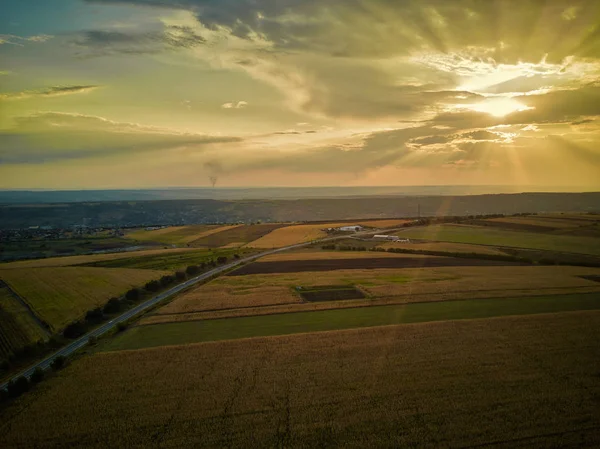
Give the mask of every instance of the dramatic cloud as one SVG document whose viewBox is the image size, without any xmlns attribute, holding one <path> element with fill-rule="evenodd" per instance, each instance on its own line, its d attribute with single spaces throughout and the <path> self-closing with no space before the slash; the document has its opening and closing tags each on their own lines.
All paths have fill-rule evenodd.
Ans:
<svg viewBox="0 0 600 449">
<path fill-rule="evenodd" d="M 178 132 L 167 129 L 113 121 L 100 117 L 50 112 L 15 118 L 16 126 L 9 131 L 0 132 L 0 163 L 9 164 L 36 164 L 61 160 L 89 158 L 115 158 L 130 157 L 134 154 L 149 153 L 177 148 L 187 148 L 197 152 L 215 144 L 238 142 L 240 139 L 235 137 L 215 136 Z"/>
<path fill-rule="evenodd" d="M 205 43 L 205 39 L 193 31 L 190 27 L 182 26 L 169 26 L 157 31 L 135 32 L 93 30 L 85 32 L 80 36 L 73 40 L 73 44 L 81 51 L 84 56 L 104 56 L 112 54 L 147 54 L 163 52 L 169 49 L 190 49 Z"/>
<path fill-rule="evenodd" d="M 0 100 L 15 100 L 26 99 L 34 97 L 51 97 L 83 93 L 88 93 L 103 86 L 91 85 L 77 85 L 75 86 L 55 86 L 48 88 L 37 90 L 33 90 L 18 92 L 0 94 Z"/>
<path fill-rule="evenodd" d="M 71 161 L 94 157 L 119 167 L 144 165 L 145 183 L 156 179 L 189 185 L 234 182 L 245 184 L 309 182 L 328 185 L 339 182 L 395 184 L 400 183 L 577 183 L 600 187 L 600 173 L 596 163 L 600 145 L 600 40 L 599 27 L 600 1 L 512 0 L 493 1 L 445 0 L 84 0 L 78 5 L 85 11 L 100 13 L 81 20 L 76 30 L 65 23 L 29 31 L 34 37 L 0 36 L 0 52 L 4 68 L 20 74 L 3 78 L 2 100 L 32 100 L 3 102 L 5 117 L 0 117 L 0 153 L 4 162 L 30 166 L 47 161 Z M 111 87 L 90 94 L 52 100 L 52 108 L 64 113 L 41 113 L 48 97 L 89 92 L 104 84 Z M 34 88 L 63 81 L 66 87 Z M 44 45 L 33 45 L 47 39 L 42 32 L 56 35 Z M 88 80 L 89 85 L 74 85 L 79 80 Z M 105 179 L 113 175 L 106 167 Z"/>
</svg>

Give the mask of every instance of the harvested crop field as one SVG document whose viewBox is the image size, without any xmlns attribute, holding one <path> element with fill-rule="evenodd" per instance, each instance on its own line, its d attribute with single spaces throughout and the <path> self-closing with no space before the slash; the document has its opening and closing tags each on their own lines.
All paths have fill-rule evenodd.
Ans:
<svg viewBox="0 0 600 449">
<path fill-rule="evenodd" d="M 307 260 L 318 260 L 325 259 L 330 260 L 343 259 L 347 259 L 351 258 L 356 259 L 370 259 L 374 257 L 381 258 L 387 258 L 408 257 L 404 254 L 381 252 L 374 253 L 369 251 L 343 251 L 317 250 L 310 248 L 308 249 L 301 249 L 273 254 L 260 258 L 260 262 L 284 261 Z"/>
<path fill-rule="evenodd" d="M 360 269 L 379 269 L 426 268 L 461 266 L 465 267 L 478 266 L 510 266 L 525 265 L 520 263 L 489 260 L 428 256 L 378 257 L 374 255 L 370 258 L 323 259 L 309 260 L 294 260 L 286 261 L 254 262 L 237 269 L 227 274 L 227 276 L 235 276 L 271 273 L 291 273 L 307 271 L 315 272 L 326 271 Z"/>
<path fill-rule="evenodd" d="M 254 225 L 242 225 L 233 227 L 198 239 L 190 244 L 195 247 L 204 247 L 211 248 L 228 247 L 233 244 L 237 244 L 241 246 L 245 244 L 261 238 L 266 235 L 286 225 L 284 224 L 258 224 Z"/>
<path fill-rule="evenodd" d="M 135 251 L 88 255 L 70 256 L 56 257 L 21 261 L 5 263 L 0 264 L 0 270 L 6 269 L 52 267 L 71 266 L 98 263 L 122 259 L 149 257 L 152 256 L 164 256 L 181 255 L 189 251 L 195 251 L 191 248 L 173 248 L 169 249 L 158 249 Z"/>
<path fill-rule="evenodd" d="M 137 351 L 98 353 L 78 360 L 31 393 L 20 398 L 0 414 L 0 447 L 157 447 L 457 447 L 497 445 L 508 447 L 596 447 L 600 439 L 600 385 L 596 366 L 600 355 L 600 312 L 572 313 L 380 327 L 376 328 L 199 344 Z"/>
<path fill-rule="evenodd" d="M 276 274 L 263 274 L 231 277 L 223 276 L 178 297 L 171 303 L 157 310 L 154 316 L 143 318 L 142 323 L 151 323 L 272 314 L 347 307 L 470 299 L 497 298 L 516 296 L 551 295 L 574 293 L 600 292 L 600 284 L 584 277 L 598 275 L 600 270 L 594 268 L 525 266 L 521 267 L 449 267 L 422 269 L 339 270 L 335 271 Z M 308 287 L 316 284 L 336 286 L 336 285 L 357 286 L 369 295 L 369 299 L 316 303 L 298 303 L 299 299 L 293 292 L 297 286 Z M 223 309 L 207 307 L 213 297 L 220 299 Z M 284 299 L 290 303 L 276 305 L 267 303 L 266 296 L 279 304 Z M 267 296 L 262 293 L 277 287 L 282 289 Z"/>
<path fill-rule="evenodd" d="M 343 286 L 319 286 L 303 287 L 298 289 L 298 293 L 304 300 L 312 302 L 333 301 L 357 299 L 361 299 L 365 298 L 364 293 L 360 290 L 353 286 L 341 285 Z"/>
<path fill-rule="evenodd" d="M 289 287 L 281 286 L 261 286 L 251 287 L 224 285 L 213 281 L 206 285 L 199 286 L 180 295 L 170 303 L 159 309 L 158 314 L 181 314 L 193 312 L 243 308 L 272 305 L 300 303 L 300 297 L 295 295 Z"/>
<path fill-rule="evenodd" d="M 242 254 L 249 251 L 247 250 L 230 249 L 226 250 L 190 249 L 188 251 L 171 253 L 158 253 L 153 255 L 139 256 L 134 255 L 128 258 L 111 259 L 85 264 L 87 266 L 111 268 L 128 268 L 158 270 L 169 270 L 173 271 L 183 269 L 190 265 L 196 265 L 209 262 L 216 259 L 220 256 L 224 256 L 230 258 L 237 253 Z"/>
<path fill-rule="evenodd" d="M 133 327 L 106 343 L 105 350 L 139 349 L 158 346 L 184 344 L 244 338 L 337 330 L 354 328 L 437 321 L 488 318 L 503 316 L 536 314 L 600 309 L 600 295 L 596 293 L 459 300 L 455 301 L 413 303 L 409 304 L 342 308 L 332 308 L 324 310 L 230 318 L 202 321 L 183 321 Z"/>
<path fill-rule="evenodd" d="M 88 310 L 106 303 L 111 297 L 123 295 L 129 288 L 142 286 L 148 281 L 159 278 L 169 272 L 149 270 L 95 268 L 82 267 L 58 267 L 54 268 L 14 269 L 0 271 L 0 277 L 17 293 L 26 301 L 39 318 L 48 323 L 54 331 L 58 331 L 75 319 L 83 317 Z"/>
<path fill-rule="evenodd" d="M 469 253 L 480 254 L 505 255 L 506 253 L 498 249 L 491 246 L 477 245 L 443 242 L 426 242 L 413 242 L 407 243 L 389 242 L 381 243 L 376 246 L 383 248 L 395 248 L 419 251 L 434 251 L 452 253 Z M 399 237 L 403 237 L 401 233 Z"/>
<path fill-rule="evenodd" d="M 322 238 L 328 235 L 323 229 L 330 227 L 342 226 L 348 224 L 340 223 L 329 223 L 327 224 L 299 225 L 288 226 L 277 229 L 261 238 L 251 242 L 248 246 L 258 248 L 273 248 L 287 246 L 299 243 L 303 243 Z"/>
<path fill-rule="evenodd" d="M 583 237 L 542 233 L 522 232 L 479 226 L 453 225 L 435 225 L 431 226 L 407 229 L 401 233 L 403 237 L 458 243 L 526 248 L 562 252 L 560 251 L 585 254 L 600 255 L 600 245 L 597 238 L 589 237 Z"/>
<path fill-rule="evenodd" d="M 160 229 L 148 231 L 144 230 L 139 230 L 126 234 L 127 238 L 142 241 L 152 241 L 175 245 L 183 245 L 190 244 L 196 240 L 209 235 L 227 230 L 236 227 L 237 225 L 224 226 L 222 225 L 191 225 L 189 226 L 182 226 L 168 227 Z"/>
</svg>

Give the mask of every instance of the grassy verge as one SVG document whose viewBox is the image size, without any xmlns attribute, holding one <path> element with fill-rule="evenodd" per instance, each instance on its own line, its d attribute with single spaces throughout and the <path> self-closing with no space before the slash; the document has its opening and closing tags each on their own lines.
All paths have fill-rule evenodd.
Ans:
<svg viewBox="0 0 600 449">
<path fill-rule="evenodd" d="M 600 296 L 597 292 L 588 294 L 506 298 L 496 299 L 451 301 L 435 303 L 419 303 L 404 305 L 378 306 L 347 309 L 342 309 L 213 320 L 170 323 L 134 327 L 111 341 L 102 349 L 109 350 L 136 349 L 156 346 L 185 344 L 199 342 L 301 333 L 419 322 L 454 320 L 568 311 L 600 309 Z"/>
</svg>

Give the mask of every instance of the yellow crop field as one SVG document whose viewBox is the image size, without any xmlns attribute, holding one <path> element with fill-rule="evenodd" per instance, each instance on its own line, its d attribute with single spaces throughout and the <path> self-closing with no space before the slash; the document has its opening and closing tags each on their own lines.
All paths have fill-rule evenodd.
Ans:
<svg viewBox="0 0 600 449">
<path fill-rule="evenodd" d="M 5 263 L 0 264 L 0 270 L 18 268 L 28 268 L 51 267 L 71 266 L 111 260 L 125 259 L 135 257 L 140 257 L 162 255 L 168 255 L 193 251 L 199 251 L 195 248 L 170 248 L 168 249 L 159 249 L 135 251 L 101 254 L 55 257 L 49 258 L 28 260 Z"/>
<path fill-rule="evenodd" d="M 204 311 L 262 306 L 295 303 L 300 303 L 301 299 L 288 288 L 283 286 L 276 286 L 238 287 L 213 282 L 203 286 L 197 287 L 179 296 L 173 301 L 160 309 L 159 314 L 177 314 Z"/>
<path fill-rule="evenodd" d="M 310 241 L 326 237 L 327 233 L 321 230 L 330 227 L 336 227 L 346 225 L 343 223 L 330 223 L 326 224 L 306 225 L 296 225 L 288 226 L 273 230 L 272 232 L 254 241 L 250 242 L 247 246 L 257 248 L 268 248 L 281 247 Z"/>
<path fill-rule="evenodd" d="M 148 231 L 144 230 L 137 230 L 129 233 L 125 236 L 134 240 L 147 241 L 152 241 L 161 242 L 166 244 L 183 245 L 191 243 L 196 240 L 216 233 L 237 227 L 239 225 L 230 225 L 226 226 L 216 225 L 192 225 L 188 226 L 169 227 L 161 229 Z"/>
<path fill-rule="evenodd" d="M 95 353 L 78 360 L 0 412 L 0 447 L 84 447 L 88 448 L 127 447 L 466 447 L 478 446 L 595 447 L 600 437 L 600 412 L 594 392 L 598 391 L 597 361 L 600 357 L 600 312 L 590 311 L 445 322 L 397 325 L 339 331 L 194 344 L 131 351 Z"/>
<path fill-rule="evenodd" d="M 384 248 L 396 248 L 414 250 L 431 251 L 435 251 L 453 253 L 470 253 L 485 254 L 506 255 L 502 251 L 490 246 L 476 245 L 445 242 L 413 242 L 409 243 L 385 242 L 377 246 Z M 398 235 L 402 238 L 402 233 Z"/>
<path fill-rule="evenodd" d="M 18 269 L 0 270 L 0 278 L 4 281 L 25 300 L 40 318 L 48 323 L 54 331 L 58 331 L 72 321 L 83 317 L 88 310 L 104 304 L 112 297 L 124 294 L 130 288 L 143 285 L 149 281 L 170 273 L 162 271 L 137 269 L 119 269 L 80 267 L 57 267 L 53 268 Z"/>
<path fill-rule="evenodd" d="M 509 266 L 505 267 L 452 267 L 430 268 L 340 270 L 324 272 L 310 272 L 275 274 L 261 274 L 229 277 L 225 276 L 198 287 L 156 311 L 155 315 L 142 319 L 142 324 L 255 315 L 375 305 L 485 298 L 527 296 L 575 293 L 600 292 L 599 283 L 579 277 L 585 275 L 600 275 L 600 269 L 580 267 Z M 303 303 L 293 290 L 297 286 L 309 286 L 313 285 L 356 285 L 370 296 L 365 300 L 329 301 L 321 303 Z M 271 300 L 267 292 L 272 292 Z"/>
</svg>

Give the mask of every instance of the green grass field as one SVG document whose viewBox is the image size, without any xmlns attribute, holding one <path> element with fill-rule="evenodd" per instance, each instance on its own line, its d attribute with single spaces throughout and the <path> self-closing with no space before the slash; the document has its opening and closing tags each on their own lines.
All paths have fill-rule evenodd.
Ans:
<svg viewBox="0 0 600 449">
<path fill-rule="evenodd" d="M 183 269 L 190 265 L 195 265 L 213 260 L 220 256 L 232 258 L 234 254 L 246 254 L 252 250 L 230 249 L 224 249 L 210 250 L 204 249 L 163 255 L 159 254 L 151 255 L 99 261 L 80 265 L 93 267 L 116 268 L 146 269 L 155 270 L 169 270 L 174 271 L 179 269 Z"/>
<path fill-rule="evenodd" d="M 545 234 L 539 234 L 528 232 L 521 232 L 486 228 L 488 227 L 445 225 L 434 225 L 403 230 L 399 235 L 404 238 L 408 238 L 459 243 L 504 246 L 563 252 L 569 252 L 596 255 L 600 256 L 600 239 L 589 237 L 581 237 Z"/>
<path fill-rule="evenodd" d="M 324 331 L 397 324 L 452 320 L 484 318 L 503 316 L 600 309 L 600 293 L 546 296 L 452 301 L 433 303 L 418 303 L 403 305 L 379 306 L 294 313 L 210 320 L 169 323 L 134 327 L 106 344 L 104 350 L 136 349 L 166 345 L 176 345 L 210 341 Z"/>
</svg>

